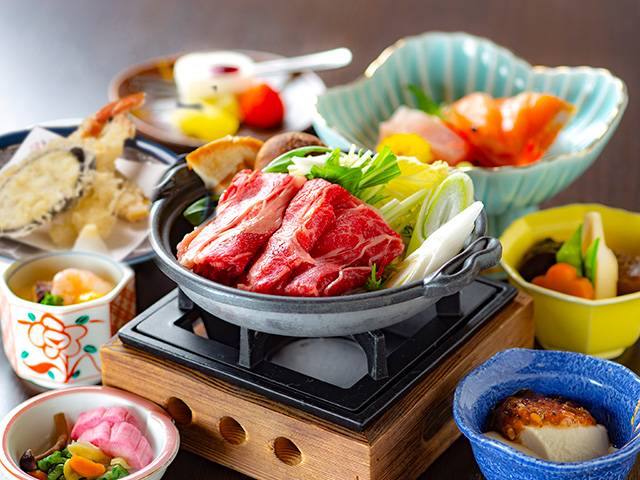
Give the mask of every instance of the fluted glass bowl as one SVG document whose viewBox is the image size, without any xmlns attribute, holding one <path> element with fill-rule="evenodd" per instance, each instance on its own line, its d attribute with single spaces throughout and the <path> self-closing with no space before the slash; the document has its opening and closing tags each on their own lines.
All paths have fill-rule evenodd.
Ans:
<svg viewBox="0 0 640 480">
<path fill-rule="evenodd" d="M 464 33 L 428 32 L 420 35 L 404 38 L 388 48 L 369 66 L 362 77 L 352 83 L 328 89 L 318 100 L 313 125 L 320 138 L 329 145 L 347 149 L 353 144 L 373 150 L 378 142 L 378 124 L 389 118 L 400 105 L 417 108 L 417 103 L 407 85 L 419 86 L 435 103 L 449 103 L 475 91 L 486 92 L 497 98 L 515 95 L 524 91 L 546 92 L 557 96 L 576 106 L 576 111 L 541 160 L 528 166 L 487 168 L 469 167 L 463 169 L 473 178 L 476 197 L 484 203 L 488 217 L 489 233 L 496 236 L 516 218 L 537 209 L 539 204 L 551 198 L 572 184 L 596 159 L 613 134 L 627 105 L 628 97 L 624 82 L 603 68 L 533 66 L 489 40 Z"/>
</svg>

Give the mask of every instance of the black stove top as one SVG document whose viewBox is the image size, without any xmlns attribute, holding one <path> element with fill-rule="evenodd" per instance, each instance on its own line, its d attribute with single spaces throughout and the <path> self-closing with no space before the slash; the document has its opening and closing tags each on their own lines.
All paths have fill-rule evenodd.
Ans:
<svg viewBox="0 0 640 480">
<path fill-rule="evenodd" d="M 323 338 L 307 338 L 287 337 L 248 330 L 226 322 L 203 311 L 177 290 L 171 292 L 126 325 L 118 334 L 123 343 L 246 389 L 357 431 L 364 430 L 401 396 L 432 371 L 444 357 L 481 327 L 515 296 L 517 288 L 479 276 L 476 281 L 456 294 L 445 298 L 418 315 L 391 327 L 347 337 Z"/>
</svg>

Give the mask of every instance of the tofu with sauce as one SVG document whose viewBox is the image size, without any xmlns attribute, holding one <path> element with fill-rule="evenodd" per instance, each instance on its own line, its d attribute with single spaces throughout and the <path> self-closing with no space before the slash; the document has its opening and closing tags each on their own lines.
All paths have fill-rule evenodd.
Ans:
<svg viewBox="0 0 640 480">
<path fill-rule="evenodd" d="M 606 427 L 597 423 L 593 416 L 578 403 L 558 396 L 546 396 L 537 394 L 529 390 L 521 390 L 498 403 L 491 411 L 486 436 L 503 442 L 522 452 L 535 457 L 556 462 L 579 462 L 601 457 L 616 450 L 611 446 Z"/>
</svg>

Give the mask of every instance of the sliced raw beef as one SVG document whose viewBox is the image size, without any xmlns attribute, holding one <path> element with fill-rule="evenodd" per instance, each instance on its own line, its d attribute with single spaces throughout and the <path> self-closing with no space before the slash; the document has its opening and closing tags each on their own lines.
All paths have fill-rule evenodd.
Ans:
<svg viewBox="0 0 640 480">
<path fill-rule="evenodd" d="M 246 274 L 238 281 L 237 288 L 262 293 L 273 293 L 283 288 L 292 272 L 300 266 L 314 262 L 308 253 L 314 246 L 321 235 L 336 218 L 335 209 L 352 203 L 352 197 L 344 188 L 323 179 L 308 180 L 286 209 L 282 225 L 269 239 L 264 248 Z"/>
<path fill-rule="evenodd" d="M 260 171 L 243 170 L 236 175 L 228 188 L 221 197 L 217 209 L 217 214 L 214 219 L 186 236 L 177 246 L 177 258 L 182 265 L 198 274 L 222 284 L 230 285 L 243 273 L 249 261 L 269 238 L 281 225 L 284 212 L 290 201 L 298 192 L 306 180 L 304 177 L 275 173 L 264 173 Z"/>
<path fill-rule="evenodd" d="M 404 246 L 400 235 L 391 229 L 377 210 L 353 197 L 354 205 L 340 210 L 335 221 L 327 228 L 310 253 L 314 261 L 298 268 L 292 275 L 282 293 L 291 296 L 335 296 L 363 286 L 370 275 L 375 264 L 377 272 L 382 272 L 389 263 L 404 251 Z"/>
<path fill-rule="evenodd" d="M 308 180 L 286 210 L 282 226 L 273 235 L 237 287 L 243 289 L 259 292 L 295 296 L 327 296 L 338 295 L 362 286 L 370 275 L 375 263 L 379 272 L 404 250 L 400 236 L 389 227 L 379 212 L 350 194 L 340 186 L 321 179 Z"/>
<path fill-rule="evenodd" d="M 133 469 L 138 470 L 149 464 L 153 459 L 153 454 L 150 445 L 138 428 L 127 422 L 121 422 L 113 424 L 107 421 L 105 421 L 92 428 L 86 429 L 78 439 L 78 441 L 91 443 L 108 455 L 112 457 L 122 457 Z"/>
</svg>

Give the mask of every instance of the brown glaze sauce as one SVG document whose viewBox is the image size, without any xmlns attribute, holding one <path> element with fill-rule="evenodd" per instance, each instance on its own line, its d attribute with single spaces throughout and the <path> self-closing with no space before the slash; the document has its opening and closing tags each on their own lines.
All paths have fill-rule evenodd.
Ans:
<svg viewBox="0 0 640 480">
<path fill-rule="evenodd" d="M 593 416 L 581 405 L 577 402 L 566 399 L 558 395 L 545 396 L 526 389 L 507 397 L 494 406 L 489 415 L 487 427 L 487 431 L 496 431 L 508 439 L 513 441 L 518 439 L 520 434 L 526 426 L 540 427 L 545 426 L 567 427 L 574 426 L 595 426 L 597 423 Z"/>
</svg>

